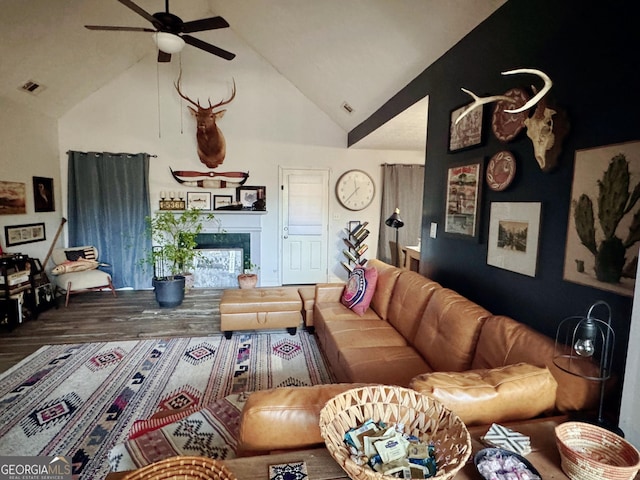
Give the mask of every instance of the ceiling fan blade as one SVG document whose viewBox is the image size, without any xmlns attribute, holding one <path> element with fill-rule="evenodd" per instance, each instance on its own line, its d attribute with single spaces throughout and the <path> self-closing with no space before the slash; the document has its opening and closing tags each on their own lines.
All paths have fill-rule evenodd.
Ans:
<svg viewBox="0 0 640 480">
<path fill-rule="evenodd" d="M 218 56 L 224 59 L 228 60 L 232 60 L 236 55 L 232 53 L 220 48 L 198 39 L 189 35 L 182 35 L 182 37 L 186 43 Z"/>
<path fill-rule="evenodd" d="M 121 3 L 140 15 L 144 18 L 148 20 L 149 22 L 154 23 L 156 20 L 153 16 L 140 7 L 130 0 L 117 0 Z"/>
<path fill-rule="evenodd" d="M 156 32 L 156 30 L 147 28 L 139 27 L 112 26 L 87 25 L 84 27 L 90 30 L 96 30 L 119 31 L 130 31 L 151 32 Z"/>
<path fill-rule="evenodd" d="M 157 61 L 160 63 L 166 63 L 171 61 L 171 54 L 161 51 L 163 50 L 158 50 L 158 57 Z"/>
<path fill-rule="evenodd" d="M 191 33 L 200 31 L 216 29 L 225 28 L 229 27 L 228 23 L 225 19 L 220 16 L 203 19 L 186 22 L 183 25 L 182 31 L 185 33 Z"/>
</svg>

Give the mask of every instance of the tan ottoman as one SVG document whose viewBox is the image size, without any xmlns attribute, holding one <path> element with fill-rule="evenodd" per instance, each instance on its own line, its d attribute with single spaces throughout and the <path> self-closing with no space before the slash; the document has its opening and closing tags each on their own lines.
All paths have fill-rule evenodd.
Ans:
<svg viewBox="0 0 640 480">
<path fill-rule="evenodd" d="M 223 292 L 220 304 L 221 322 L 221 329 L 227 339 L 231 337 L 233 330 L 250 330 L 286 328 L 291 335 L 295 334 L 302 318 L 301 313 L 302 303 L 297 288 L 293 287 L 285 287 L 281 288 L 228 289 Z"/>
<path fill-rule="evenodd" d="M 313 324 L 313 314 L 315 299 L 315 284 L 314 286 L 300 287 L 298 288 L 298 292 L 301 298 L 302 302 L 302 316 L 305 328 L 312 333 L 314 329 Z"/>
</svg>

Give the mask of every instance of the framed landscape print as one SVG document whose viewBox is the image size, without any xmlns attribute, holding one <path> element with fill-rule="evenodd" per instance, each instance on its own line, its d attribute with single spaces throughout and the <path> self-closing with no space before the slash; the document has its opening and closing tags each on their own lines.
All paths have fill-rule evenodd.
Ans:
<svg viewBox="0 0 640 480">
<path fill-rule="evenodd" d="M 190 209 L 211 210 L 211 193 L 207 192 L 187 192 L 187 208 Z"/>
<path fill-rule="evenodd" d="M 449 153 L 450 153 L 482 145 L 483 140 L 483 106 L 477 107 L 462 118 L 458 124 L 455 123 L 458 118 L 468 106 L 467 104 L 452 111 L 450 117 L 449 139 L 448 148 Z"/>
<path fill-rule="evenodd" d="M 465 163 L 450 167 L 447 171 L 445 213 L 445 233 L 464 237 L 477 239 L 478 235 L 479 213 L 481 189 L 483 181 L 483 159 L 470 163 Z"/>
<path fill-rule="evenodd" d="M 541 202 L 492 202 L 491 209 L 487 261 L 489 265 L 508 270 L 535 278 L 536 271 L 539 237 L 541 209 Z"/>
<path fill-rule="evenodd" d="M 213 206 L 214 210 L 221 209 L 222 207 L 226 207 L 230 206 L 233 202 L 233 196 L 231 195 L 214 195 L 213 198 L 214 202 Z"/>
<path fill-rule="evenodd" d="M 640 187 L 640 140 L 576 151 L 564 264 L 564 280 L 628 296 L 634 296 L 636 266 L 640 241 L 637 233 L 640 228 L 640 200 L 635 194 Z M 602 215 L 603 205 L 608 213 Z"/>
<path fill-rule="evenodd" d="M 26 187 L 25 183 L 0 181 L 0 214 L 26 214 Z"/>
</svg>

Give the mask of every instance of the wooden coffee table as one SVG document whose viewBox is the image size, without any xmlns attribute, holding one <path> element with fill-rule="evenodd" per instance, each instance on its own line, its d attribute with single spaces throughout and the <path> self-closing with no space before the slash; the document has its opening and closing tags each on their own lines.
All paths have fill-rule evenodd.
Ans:
<svg viewBox="0 0 640 480">
<path fill-rule="evenodd" d="M 223 462 L 239 480 L 245 480 L 268 479 L 268 471 L 269 465 L 285 463 L 294 463 L 302 461 L 306 463 L 309 480 L 340 480 L 349 478 L 339 465 L 335 462 L 326 449 L 320 448 L 277 454 L 231 459 Z M 532 450 L 526 457 L 539 472 L 544 480 L 563 479 L 569 479 L 560 469 L 560 457 L 555 442 L 554 427 L 567 419 L 565 417 L 555 417 L 521 422 L 503 424 L 530 437 Z M 479 438 L 487 432 L 488 426 L 468 428 L 472 438 L 472 454 L 466 466 L 455 476 L 455 480 L 477 480 L 481 478 L 474 466 L 473 459 L 474 454 L 486 446 L 480 442 Z M 106 480 L 121 480 L 127 472 L 109 473 Z"/>
</svg>

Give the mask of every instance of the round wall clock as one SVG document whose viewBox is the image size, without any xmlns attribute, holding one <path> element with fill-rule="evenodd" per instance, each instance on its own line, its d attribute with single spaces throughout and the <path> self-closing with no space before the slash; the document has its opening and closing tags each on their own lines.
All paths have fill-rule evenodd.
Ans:
<svg viewBox="0 0 640 480">
<path fill-rule="evenodd" d="M 335 189 L 336 196 L 341 205 L 350 210 L 357 211 L 364 209 L 372 203 L 375 193 L 375 185 L 373 180 L 365 171 L 355 169 L 348 171 L 341 175 L 337 181 Z"/>
</svg>

